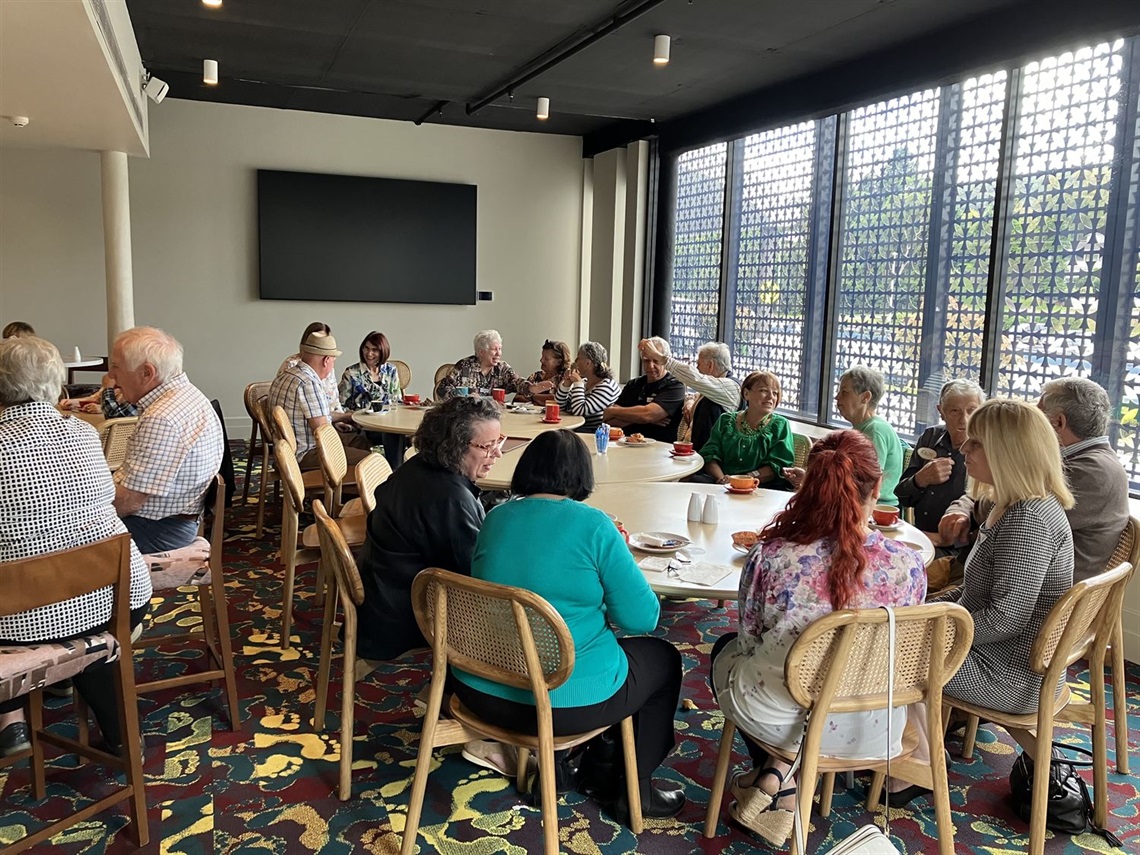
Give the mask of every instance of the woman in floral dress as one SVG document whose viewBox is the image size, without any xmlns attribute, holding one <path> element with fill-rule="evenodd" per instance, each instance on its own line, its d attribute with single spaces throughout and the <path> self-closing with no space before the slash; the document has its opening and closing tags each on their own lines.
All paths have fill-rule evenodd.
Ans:
<svg viewBox="0 0 1140 855">
<path fill-rule="evenodd" d="M 390 355 L 390 346 L 385 334 L 374 331 L 368 334 L 361 343 L 359 350 L 360 362 L 346 368 L 342 374 L 339 385 L 340 400 L 347 411 L 370 409 L 372 402 L 390 403 L 402 399 L 402 393 L 398 373 L 394 365 L 388 362 Z"/>
<path fill-rule="evenodd" d="M 768 758 L 758 741 L 795 751 L 802 737 L 805 711 L 792 700 L 783 677 L 786 654 L 808 624 L 838 609 L 922 604 L 926 589 L 926 571 L 919 553 L 868 528 L 867 521 L 878 496 L 882 474 L 873 444 L 859 432 L 846 430 L 834 432 L 813 445 L 802 487 L 760 535 L 760 540 L 747 558 L 739 588 L 739 632 L 720 638 L 712 653 L 712 688 L 723 711 L 739 727 L 755 767 L 733 781 L 731 816 L 775 845 L 781 845 L 790 833 L 795 799 L 795 783 L 784 779 L 791 766 L 774 757 Z M 886 728 L 885 710 L 831 715 L 820 748 L 828 756 L 852 758 L 881 755 Z M 901 738 L 906 710 L 899 709 L 891 729 Z"/>
</svg>

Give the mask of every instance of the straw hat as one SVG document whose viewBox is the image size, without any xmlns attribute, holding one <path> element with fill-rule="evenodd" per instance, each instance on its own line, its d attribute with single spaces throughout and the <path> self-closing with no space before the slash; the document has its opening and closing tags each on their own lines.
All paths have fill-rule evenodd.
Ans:
<svg viewBox="0 0 1140 855">
<path fill-rule="evenodd" d="M 300 348 L 300 353 L 326 357 L 330 356 L 337 357 L 341 355 L 342 351 L 338 349 L 335 339 L 332 335 L 318 332 L 310 333 Z"/>
</svg>

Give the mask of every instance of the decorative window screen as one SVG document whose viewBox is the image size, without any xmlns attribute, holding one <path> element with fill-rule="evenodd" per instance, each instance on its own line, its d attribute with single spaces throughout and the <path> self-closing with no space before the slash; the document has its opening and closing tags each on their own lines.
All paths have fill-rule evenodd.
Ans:
<svg viewBox="0 0 1140 855">
<path fill-rule="evenodd" d="M 742 177 L 735 281 L 728 281 L 735 309 L 729 325 L 734 366 L 739 377 L 762 368 L 776 373 L 783 389 L 782 407 L 792 410 L 804 410 L 801 396 L 811 227 L 813 180 L 816 151 L 817 122 L 808 122 L 749 136 L 743 140 Z"/>
<path fill-rule="evenodd" d="M 674 242 L 673 286 L 669 340 L 673 351 L 683 358 L 693 358 L 700 344 L 716 339 L 720 297 L 724 199 L 727 163 L 727 144 L 721 143 L 686 153 L 679 158 L 677 169 L 677 191 Z"/>
</svg>

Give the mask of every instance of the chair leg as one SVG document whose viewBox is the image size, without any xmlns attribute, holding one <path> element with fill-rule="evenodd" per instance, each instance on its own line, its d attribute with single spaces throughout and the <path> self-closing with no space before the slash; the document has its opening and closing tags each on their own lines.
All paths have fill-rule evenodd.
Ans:
<svg viewBox="0 0 1140 855">
<path fill-rule="evenodd" d="M 338 796 L 341 801 L 347 801 L 351 796 L 351 772 L 353 752 L 353 736 L 355 697 L 356 636 L 355 622 L 346 626 L 344 650 L 344 662 L 341 698 L 341 716 L 339 777 Z M 329 601 L 335 608 L 336 596 L 330 590 Z"/>
<path fill-rule="evenodd" d="M 268 449 L 266 445 L 265 452 L 262 456 L 258 498 L 258 507 L 256 529 L 256 537 L 259 541 L 263 536 L 264 530 L 265 507 L 267 502 L 268 493 L 270 465 L 268 459 Z"/>
<path fill-rule="evenodd" d="M 133 658 L 128 642 L 115 666 L 114 683 L 119 706 L 118 715 L 123 749 L 127 755 L 123 761 L 127 783 L 131 786 L 130 813 L 132 822 L 127 831 L 129 838 L 141 848 L 149 843 L 149 830 L 144 777 L 142 770 L 142 757 L 140 749 L 140 725 L 138 715 L 138 696 L 135 688 Z"/>
<path fill-rule="evenodd" d="M 828 772 L 823 775 L 822 787 L 820 797 L 820 813 L 821 817 L 826 818 L 830 815 L 834 790 L 835 776 L 835 772 Z"/>
<path fill-rule="evenodd" d="M 296 549 L 290 545 L 286 545 L 283 538 L 282 550 L 287 554 L 284 555 L 285 573 L 282 601 L 282 622 L 281 649 L 289 649 L 291 644 L 291 633 L 295 575 L 297 558 Z"/>
<path fill-rule="evenodd" d="M 528 749 L 518 745 L 517 750 L 516 783 L 516 789 L 520 794 L 525 792 L 527 781 L 527 773 L 530 753 Z"/>
<path fill-rule="evenodd" d="M 1114 715 L 1114 730 L 1116 761 L 1116 769 L 1119 774 L 1129 775 L 1129 735 L 1127 701 L 1127 672 L 1125 667 L 1122 620 L 1119 620 L 1114 630 L 1111 643 L 1111 660 Z"/>
<path fill-rule="evenodd" d="M 1044 845 L 1046 829 L 1046 816 L 1050 775 L 1035 775 L 1033 780 L 1028 855 L 1044 855 Z M 1051 761 L 1051 747 L 1053 731 L 1053 718 L 1050 704 L 1043 704 L 1043 708 L 1039 712 L 1037 734 L 1027 734 L 1035 743 L 1034 759 L 1036 768 L 1046 768 Z M 1018 740 L 1018 733 L 1010 731 L 1014 738 Z"/>
<path fill-rule="evenodd" d="M 250 480 L 253 467 L 253 461 L 255 452 L 259 450 L 257 447 L 258 425 L 254 419 L 249 442 L 247 447 L 246 466 L 243 487 L 242 500 L 243 506 L 248 500 Z"/>
<path fill-rule="evenodd" d="M 201 618 L 203 637 L 206 649 L 207 667 L 211 664 L 209 660 L 215 657 L 217 649 L 217 639 L 215 619 L 212 596 L 211 585 L 198 585 L 197 589 L 199 612 Z M 216 687 L 217 679 L 208 681 L 212 687 Z"/>
<path fill-rule="evenodd" d="M 210 600 L 213 606 L 213 612 L 217 629 L 217 642 L 222 660 L 221 665 L 224 675 L 226 697 L 232 732 L 238 732 L 242 729 L 241 710 L 237 691 L 236 674 L 228 615 L 228 608 L 224 585 L 211 585 L 211 593 Z"/>
<path fill-rule="evenodd" d="M 641 834 L 644 828 L 640 797 L 639 774 L 636 757 L 635 738 L 632 717 L 627 717 L 621 721 L 622 740 L 627 786 L 627 795 L 630 819 L 630 829 L 636 835 Z"/>
<path fill-rule="evenodd" d="M 712 784 L 706 816 L 704 831 L 704 837 L 710 839 L 715 838 L 721 805 L 723 798 L 728 770 L 732 752 L 735 729 L 735 725 L 729 718 L 725 717 Z"/>
<path fill-rule="evenodd" d="M 434 739 L 439 710 L 432 696 L 438 688 L 433 685 L 429 700 L 428 711 L 424 718 L 423 727 L 420 739 L 412 787 L 410 794 L 401 847 L 401 855 L 411 855 L 414 851 L 426 788 L 427 780 L 431 767 Z M 442 686 L 438 690 L 442 695 Z"/>
<path fill-rule="evenodd" d="M 968 761 L 973 759 L 977 733 L 980 722 L 979 717 L 975 715 L 969 715 L 963 740 L 963 748 L 961 756 Z"/>
<path fill-rule="evenodd" d="M 30 694 L 28 707 L 29 727 L 31 731 L 32 753 L 32 788 L 34 797 L 38 800 L 43 800 L 46 796 L 45 762 L 43 744 L 39 737 L 39 733 L 43 728 L 42 690 L 36 690 Z"/>
<path fill-rule="evenodd" d="M 538 771 L 540 778 L 544 848 L 545 855 L 558 855 L 559 850 L 558 839 L 558 824 L 556 782 L 555 777 L 555 764 L 553 748 L 553 736 L 549 726 L 543 728 L 540 722 Z"/>
<path fill-rule="evenodd" d="M 943 734 L 945 721 L 939 716 L 938 727 L 931 728 L 930 741 L 930 766 L 934 804 L 937 824 L 940 855 L 954 855 L 954 825 L 950 805 L 946 759 Z"/>
<path fill-rule="evenodd" d="M 1094 819 L 1098 826 L 1102 828 L 1106 827 L 1108 818 L 1107 795 L 1107 773 L 1106 704 L 1105 679 L 1103 650 L 1090 663 L 1090 698 L 1093 708 L 1093 721 L 1092 728 Z"/>
<path fill-rule="evenodd" d="M 316 731 L 324 731 L 326 724 L 326 710 L 328 690 L 330 678 L 333 638 L 335 619 L 336 597 L 331 595 L 326 601 L 324 613 L 314 713 L 312 725 Z M 344 679 L 346 683 L 350 678 L 346 662 Z"/>
<path fill-rule="evenodd" d="M 867 794 L 866 807 L 869 812 L 873 812 L 877 810 L 882 792 L 886 781 L 886 776 L 885 771 L 880 770 L 873 772 L 871 784 Z"/>
</svg>

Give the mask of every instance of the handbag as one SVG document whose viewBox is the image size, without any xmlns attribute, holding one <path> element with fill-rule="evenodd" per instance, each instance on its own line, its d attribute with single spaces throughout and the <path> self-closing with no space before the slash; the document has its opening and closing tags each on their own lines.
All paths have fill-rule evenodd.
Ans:
<svg viewBox="0 0 1140 855">
<path fill-rule="evenodd" d="M 1102 837 L 1113 846 L 1120 847 L 1122 843 L 1111 832 L 1096 825 L 1093 816 L 1093 807 L 1086 783 L 1076 771 L 1077 767 L 1092 767 L 1092 752 L 1080 747 L 1053 742 L 1048 772 L 1049 779 L 1046 809 L 1046 828 L 1056 832 L 1074 835 L 1089 831 Z M 1023 752 L 1015 760 L 1009 779 L 1014 811 L 1025 822 L 1030 822 L 1033 782 L 1036 771 L 1033 758 Z M 1065 751 L 1091 758 L 1087 760 L 1076 760 L 1065 757 Z"/>
<path fill-rule="evenodd" d="M 901 855 L 889 838 L 890 826 L 888 805 L 889 794 L 883 806 L 884 829 L 880 830 L 874 823 L 862 826 L 831 849 L 829 855 Z M 892 607 L 882 606 L 888 617 L 887 726 L 886 777 L 889 782 L 892 739 L 891 721 L 893 717 L 894 699 L 895 615 Z M 799 854 L 807 853 L 806 836 L 802 827 L 799 801 L 801 788 L 797 787 L 797 801 L 793 826 Z M 793 772 L 799 761 L 799 753 L 793 765 Z M 805 736 L 808 722 L 805 717 Z"/>
</svg>

